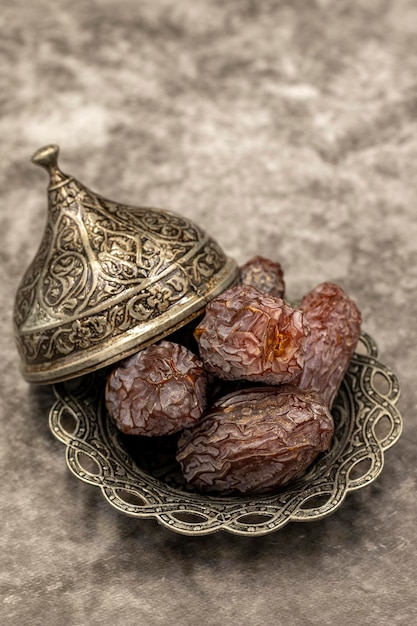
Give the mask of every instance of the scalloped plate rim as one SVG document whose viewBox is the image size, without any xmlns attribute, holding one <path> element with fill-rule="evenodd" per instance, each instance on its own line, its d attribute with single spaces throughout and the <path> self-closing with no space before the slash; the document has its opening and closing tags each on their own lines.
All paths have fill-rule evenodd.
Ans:
<svg viewBox="0 0 417 626">
<path fill-rule="evenodd" d="M 117 490 L 122 491 L 124 485 L 105 471 L 108 465 L 98 463 L 99 451 L 91 454 L 100 469 L 99 475 L 89 472 L 81 467 L 77 456 L 80 452 L 89 455 L 88 434 L 82 439 L 77 439 L 81 422 L 85 428 L 88 424 L 88 413 L 95 412 L 90 408 L 84 410 L 79 406 L 79 413 L 75 412 L 74 417 L 78 422 L 76 430 L 71 434 L 62 429 L 59 419 L 62 411 L 69 410 L 70 404 L 81 405 L 82 401 L 67 393 L 62 395 L 60 389 L 65 383 L 54 385 L 56 400 L 49 414 L 50 428 L 54 436 L 66 446 L 66 460 L 68 468 L 79 479 L 91 485 L 100 487 L 103 496 L 111 506 L 120 512 L 135 518 L 154 518 L 163 526 L 180 534 L 193 536 L 225 531 L 238 535 L 257 536 L 277 531 L 291 521 L 300 522 L 320 520 L 339 509 L 348 493 L 368 485 L 380 475 L 384 466 L 384 452 L 397 442 L 402 432 L 402 418 L 396 406 L 400 391 L 397 376 L 378 360 L 378 351 L 374 340 L 363 331 L 361 341 L 368 354 L 355 353 L 348 372 L 342 385 L 345 395 L 350 393 L 348 382 L 352 366 L 358 367 L 361 373 L 360 385 L 361 401 L 369 394 L 368 401 L 378 395 L 379 400 L 367 415 L 378 407 L 383 411 L 375 423 L 384 417 L 391 416 L 391 430 L 382 442 L 378 442 L 374 432 L 373 446 L 379 451 L 379 463 L 376 470 L 343 485 L 335 481 L 337 498 L 331 498 L 319 507 L 303 509 L 302 505 L 309 499 L 331 491 L 330 489 L 316 490 L 321 483 L 329 488 L 328 475 L 336 467 L 335 463 L 326 466 L 323 462 L 327 454 L 331 454 L 333 447 L 308 469 L 306 476 L 313 474 L 315 466 L 322 462 L 325 472 L 317 476 L 311 481 L 303 484 L 304 476 L 274 494 L 246 496 L 208 496 L 181 490 L 165 483 L 137 467 L 132 459 L 121 463 L 128 478 L 138 481 L 138 474 L 148 487 L 148 498 L 153 489 L 165 492 L 165 501 L 149 503 L 140 486 L 133 489 L 145 503 L 139 505 L 129 504 L 116 495 Z M 389 398 L 372 387 L 375 371 L 383 373 L 391 383 Z M 121 462 L 120 451 L 129 460 L 128 451 L 118 441 L 118 447 L 110 450 L 104 440 L 99 442 L 107 452 L 107 460 L 113 461 L 116 465 Z M 314 492 L 298 504 L 291 496 L 297 485 L 302 494 L 309 490 Z M 202 521 L 189 523 L 176 517 L 174 513 L 201 517 Z M 270 516 L 264 522 L 240 523 L 239 518 Z M 357 415 L 350 415 L 350 426 L 361 424 L 363 432 L 365 420 L 359 421 Z M 278 503 L 288 494 L 288 502 L 277 509 Z M 369 458 L 369 449 L 363 444 L 364 458 Z M 346 455 L 351 443 L 350 439 L 341 453 Z M 96 424 L 100 431 L 100 415 L 96 415 Z M 292 509 L 288 515 L 284 515 L 286 508 Z M 366 379 L 367 386 L 363 387 L 362 377 Z M 359 462 L 359 458 L 346 474 Z M 238 513 L 229 510 L 240 509 Z M 351 400 L 356 398 L 352 392 Z"/>
</svg>

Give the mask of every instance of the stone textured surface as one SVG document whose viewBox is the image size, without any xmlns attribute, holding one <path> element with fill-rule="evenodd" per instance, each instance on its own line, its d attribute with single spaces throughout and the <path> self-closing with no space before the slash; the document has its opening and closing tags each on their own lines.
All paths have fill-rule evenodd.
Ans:
<svg viewBox="0 0 417 626">
<path fill-rule="evenodd" d="M 416 452 L 417 234 L 416 200 L 417 190 L 417 2 L 413 0 L 222 1 L 152 0 L 33 1 L 3 0 L 0 15 L 0 233 L 1 381 L 2 436 L 1 444 L 0 622 L 9 626 L 110 625 L 184 626 L 230 624 L 287 624 L 293 626 L 346 624 L 409 625 L 417 618 Z M 337 282 L 356 300 L 363 313 L 364 327 L 378 342 L 382 360 L 396 372 L 403 388 L 399 406 L 404 418 L 404 436 L 386 455 L 385 471 L 370 487 L 351 493 L 337 513 L 317 523 L 291 524 L 275 534 L 249 539 L 222 534 L 193 539 L 172 534 L 152 520 L 133 520 L 113 512 L 96 489 L 75 479 L 66 468 L 63 447 L 48 433 L 47 412 L 52 400 L 50 390 L 30 388 L 20 377 L 11 329 L 11 310 L 17 283 L 38 247 L 45 220 L 45 174 L 28 162 L 35 149 L 50 142 L 61 144 L 61 167 L 107 197 L 130 203 L 160 206 L 180 212 L 204 226 L 239 263 L 259 253 L 283 263 L 289 297 L 295 299 L 325 279 Z"/>
</svg>

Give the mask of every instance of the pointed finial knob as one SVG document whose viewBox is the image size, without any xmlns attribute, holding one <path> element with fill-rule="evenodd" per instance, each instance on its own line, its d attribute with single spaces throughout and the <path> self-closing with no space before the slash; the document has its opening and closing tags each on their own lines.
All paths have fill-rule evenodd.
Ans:
<svg viewBox="0 0 417 626">
<path fill-rule="evenodd" d="M 32 157 L 32 162 L 36 164 L 44 167 L 49 170 L 53 166 L 57 166 L 57 160 L 59 152 L 59 145 L 52 144 L 41 148 L 36 151 Z"/>
<path fill-rule="evenodd" d="M 39 149 L 35 152 L 31 159 L 33 163 L 43 167 L 48 171 L 51 180 L 50 185 L 56 184 L 67 178 L 61 171 L 58 165 L 59 146 L 55 144 L 50 144 Z"/>
</svg>

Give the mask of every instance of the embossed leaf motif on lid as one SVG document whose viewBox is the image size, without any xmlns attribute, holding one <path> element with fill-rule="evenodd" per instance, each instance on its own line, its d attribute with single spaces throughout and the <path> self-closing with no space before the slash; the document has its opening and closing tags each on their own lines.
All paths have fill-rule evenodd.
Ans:
<svg viewBox="0 0 417 626">
<path fill-rule="evenodd" d="M 175 213 L 159 209 L 129 207 L 109 200 L 91 191 L 73 177 L 63 173 L 57 165 L 58 146 L 52 145 L 39 149 L 32 158 L 33 162 L 46 168 L 50 177 L 48 192 L 48 219 L 38 252 L 22 279 L 16 295 L 14 311 L 14 326 L 17 345 L 21 358 L 23 375 L 29 382 L 50 383 L 75 377 L 115 362 L 170 333 L 201 313 L 208 301 L 225 289 L 236 279 L 238 269 L 234 260 L 226 256 L 217 243 L 195 224 Z"/>
</svg>

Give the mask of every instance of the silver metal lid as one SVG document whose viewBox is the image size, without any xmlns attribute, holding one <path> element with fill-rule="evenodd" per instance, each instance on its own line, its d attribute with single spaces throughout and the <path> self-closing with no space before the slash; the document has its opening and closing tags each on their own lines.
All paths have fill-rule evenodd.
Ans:
<svg viewBox="0 0 417 626">
<path fill-rule="evenodd" d="M 73 177 L 62 173 L 57 163 L 59 148 L 55 145 L 49 145 L 37 151 L 32 158 L 33 162 L 46 168 L 50 177 L 48 192 L 48 217 L 43 237 L 37 254 L 25 273 L 16 294 L 14 312 L 14 330 L 21 361 L 22 374 L 28 382 L 52 383 L 76 377 L 113 363 L 166 336 L 200 314 L 210 300 L 229 286 L 237 278 L 238 269 L 234 260 L 226 256 L 217 243 L 195 224 L 179 215 L 161 209 L 129 207 L 106 199 L 88 189 Z"/>
</svg>

